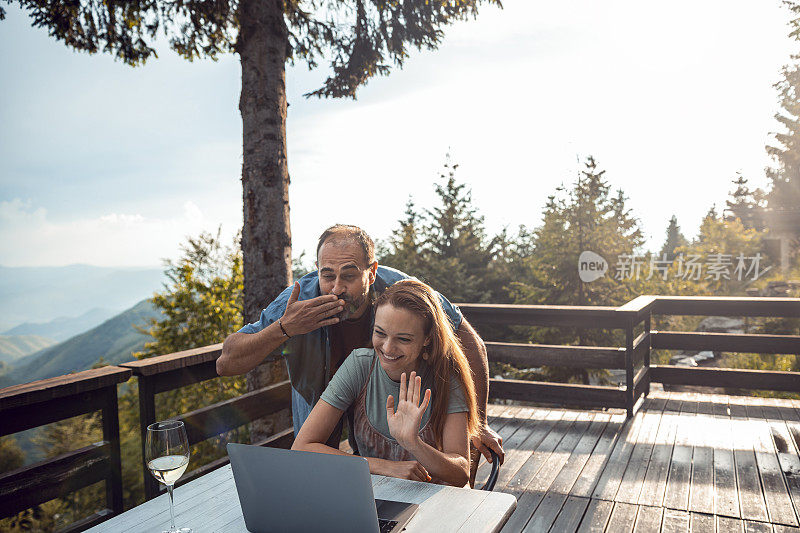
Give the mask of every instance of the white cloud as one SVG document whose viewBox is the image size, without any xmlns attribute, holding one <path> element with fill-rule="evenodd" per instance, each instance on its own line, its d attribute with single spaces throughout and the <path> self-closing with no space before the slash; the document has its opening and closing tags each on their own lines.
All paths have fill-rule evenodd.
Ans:
<svg viewBox="0 0 800 533">
<path fill-rule="evenodd" d="M 187 235 L 196 235 L 203 231 L 213 230 L 218 222 L 209 220 L 193 201 L 185 201 L 181 209 L 175 205 L 175 216 L 164 218 L 153 218 L 134 213 L 110 213 L 92 218 L 79 218 L 68 220 L 51 220 L 45 209 L 34 207 L 31 202 L 16 198 L 9 201 L 0 201 L 0 240 L 3 244 L 0 254 L 0 264 L 7 266 L 31 266 L 82 263 L 104 266 L 150 266 L 159 264 L 162 258 L 175 258 L 176 251 Z"/>
</svg>

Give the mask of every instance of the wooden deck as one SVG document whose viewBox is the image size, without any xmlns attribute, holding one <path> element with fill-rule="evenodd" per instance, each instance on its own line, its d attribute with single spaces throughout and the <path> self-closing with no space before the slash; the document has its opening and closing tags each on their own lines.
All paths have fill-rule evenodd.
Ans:
<svg viewBox="0 0 800 533">
<path fill-rule="evenodd" d="M 800 402 L 746 397 L 652 391 L 635 417 L 626 422 L 624 413 L 490 405 L 490 425 L 502 435 L 507 455 L 495 490 L 515 494 L 519 505 L 502 531 L 607 532 L 775 532 L 800 531 L 800 454 Z M 485 463 L 478 471 L 478 486 L 489 473 Z"/>
</svg>

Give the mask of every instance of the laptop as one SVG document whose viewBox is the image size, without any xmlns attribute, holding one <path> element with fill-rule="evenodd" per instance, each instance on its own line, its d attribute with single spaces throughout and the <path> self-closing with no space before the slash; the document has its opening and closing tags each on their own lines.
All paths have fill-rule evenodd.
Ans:
<svg viewBox="0 0 800 533">
<path fill-rule="evenodd" d="M 246 526 L 249 532 L 348 532 L 393 533 L 401 531 L 417 511 L 419 505 L 374 499 L 369 468 L 366 459 L 355 456 L 342 456 L 229 443 L 227 449 Z"/>
</svg>

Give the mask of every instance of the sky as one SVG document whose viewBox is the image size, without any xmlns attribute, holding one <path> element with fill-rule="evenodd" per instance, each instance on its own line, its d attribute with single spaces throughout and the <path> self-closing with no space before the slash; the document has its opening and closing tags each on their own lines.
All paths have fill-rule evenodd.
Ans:
<svg viewBox="0 0 800 533">
<path fill-rule="evenodd" d="M 569 0 L 562 2 L 503 0 L 504 9 L 483 5 L 477 18 L 448 27 L 438 51 L 413 51 L 403 67 L 360 88 L 357 101 L 304 99 L 301 95 L 319 87 L 326 73 L 300 64 L 287 69 L 288 118 L 287 125 L 292 230 L 295 256 L 305 249 L 313 257 L 316 239 L 325 227 L 338 222 L 358 224 L 379 240 L 390 236 L 410 196 L 421 210 L 434 206 L 434 188 L 448 152 L 459 167 L 456 178 L 467 184 L 490 232 L 538 225 L 546 199 L 558 186 L 574 181 L 583 159 L 593 154 L 613 188 L 623 189 L 652 249 L 660 248 L 670 216 L 676 215 L 685 235 L 692 237 L 712 203 L 722 208 L 737 170 L 755 186 L 765 186 L 764 169 L 770 162 L 764 149 L 777 125 L 778 98 L 774 84 L 800 44 L 787 38 L 789 14 L 778 0 L 677 0 L 668 3 L 633 0 Z M 241 120 L 238 110 L 241 73 L 237 55 L 188 63 L 162 44 L 157 58 L 138 68 L 128 67 L 108 55 L 76 53 L 31 24 L 29 16 L 12 4 L 0 28 L 0 266 L 54 266 L 78 263 L 106 266 L 159 266 L 164 258 L 176 258 L 187 236 L 219 228 L 229 240 L 241 225 Z"/>
</svg>

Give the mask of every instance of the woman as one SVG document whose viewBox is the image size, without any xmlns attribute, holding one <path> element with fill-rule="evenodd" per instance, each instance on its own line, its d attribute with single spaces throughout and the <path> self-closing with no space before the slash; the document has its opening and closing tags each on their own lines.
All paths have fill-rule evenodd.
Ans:
<svg viewBox="0 0 800 533">
<path fill-rule="evenodd" d="M 462 487 L 469 481 L 469 438 L 477 430 L 477 415 L 474 388 L 467 360 L 435 293 L 430 287 L 416 280 L 402 280 L 389 287 L 376 301 L 372 343 L 374 348 L 354 350 L 338 370 L 297 435 L 292 449 L 344 455 L 340 450 L 324 445 L 346 409 L 354 405 L 354 436 L 360 452 L 368 461 L 371 473 L 422 481 L 433 481 Z"/>
</svg>

